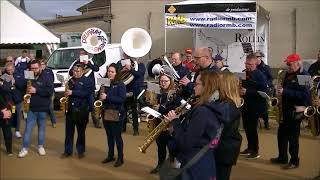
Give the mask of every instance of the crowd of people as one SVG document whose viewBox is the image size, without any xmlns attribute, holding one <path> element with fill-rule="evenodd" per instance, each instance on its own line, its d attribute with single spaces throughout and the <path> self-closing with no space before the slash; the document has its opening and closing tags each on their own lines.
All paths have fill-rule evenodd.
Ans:
<svg viewBox="0 0 320 180">
<path fill-rule="evenodd" d="M 309 89 L 306 85 L 300 85 L 298 79 L 298 75 L 320 75 L 320 49 L 318 53 L 318 60 L 312 65 L 308 71 L 302 68 L 300 55 L 291 53 L 283 62 L 288 66 L 276 87 L 273 83 L 273 78 L 270 67 L 263 62 L 264 54 L 260 52 L 253 53 L 246 56 L 244 73 L 246 78 L 242 79 L 229 71 L 221 54 L 213 55 L 210 48 L 203 47 L 194 50 L 186 49 L 184 53 L 174 52 L 170 58 L 172 66 L 180 77 L 177 81 L 170 72 L 163 72 L 159 77 L 160 93 L 157 97 L 158 104 L 152 107 L 162 114 L 164 118 L 154 118 L 155 124 L 165 121 L 169 122 L 168 128 L 160 133 L 156 140 L 158 155 L 156 166 L 149 172 L 153 174 L 159 172 L 167 159 L 182 168 L 192 163 L 184 172 L 192 179 L 210 179 L 225 180 L 230 179 L 232 166 L 236 164 L 239 155 L 249 159 L 259 158 L 259 137 L 257 128 L 261 118 L 264 122 L 264 128 L 270 129 L 268 113 L 269 102 L 260 95 L 262 91 L 272 97 L 281 97 L 278 105 L 282 110 L 277 118 L 281 119 L 277 133 L 278 147 L 278 155 L 270 160 L 271 163 L 283 165 L 283 169 L 299 168 L 299 147 L 300 125 L 304 116 L 304 109 L 312 104 Z M 67 99 L 65 114 L 65 136 L 64 151 L 60 158 L 70 158 L 73 154 L 73 141 L 76 128 L 78 136 L 76 143 L 77 154 L 80 159 L 85 157 L 86 147 L 86 128 L 89 121 L 90 112 L 95 127 L 105 129 L 108 149 L 107 156 L 101 163 L 109 163 L 115 161 L 114 167 L 119 167 L 124 164 L 122 132 L 126 132 L 129 109 L 132 114 L 133 136 L 139 135 L 138 107 L 148 103 L 140 100 L 139 95 L 144 88 L 144 76 L 146 69 L 144 63 L 135 63 L 135 59 L 124 54 L 124 59 L 130 59 L 130 64 L 113 63 L 108 65 L 106 76 L 110 81 L 110 87 L 101 86 L 96 96 L 94 73 L 100 69 L 92 60 L 85 61 L 75 60 L 69 73 L 70 77 L 67 81 L 64 95 Z M 12 78 L 1 79 L 0 88 L 0 123 L 4 136 L 7 154 L 12 157 L 12 136 L 11 127 L 15 128 L 14 135 L 18 138 L 23 138 L 21 150 L 18 154 L 18 158 L 23 158 L 28 154 L 33 127 L 38 124 L 38 152 L 41 156 L 46 154 L 45 148 L 46 118 L 49 113 L 53 128 L 56 127 L 56 118 L 53 111 L 54 85 L 54 77 L 52 71 L 46 67 L 45 59 L 36 60 L 33 56 L 27 56 L 27 51 L 23 51 L 22 56 L 15 59 L 11 56 L 7 57 L 3 73 Z M 191 99 L 191 109 L 181 115 L 175 111 L 181 104 L 181 99 Z M 241 116 L 248 145 L 245 150 L 240 151 L 242 140 L 239 130 Z M 93 104 L 96 99 L 102 101 L 101 121 L 96 115 Z M 120 75 L 125 72 L 130 72 L 134 78 L 129 84 L 124 84 Z M 20 131 L 20 120 L 22 116 L 26 120 L 25 129 L 22 137 Z M 34 79 L 27 79 L 24 74 L 25 69 L 31 71 L 34 75 Z M 28 103 L 23 96 L 27 94 L 32 95 Z M 118 154 L 115 158 L 114 148 L 116 144 Z M 319 99 L 314 101 L 320 106 Z M 79 55 L 87 54 L 84 50 Z M 194 161 L 196 155 L 201 157 Z M 182 59 L 185 54 L 186 60 Z"/>
</svg>

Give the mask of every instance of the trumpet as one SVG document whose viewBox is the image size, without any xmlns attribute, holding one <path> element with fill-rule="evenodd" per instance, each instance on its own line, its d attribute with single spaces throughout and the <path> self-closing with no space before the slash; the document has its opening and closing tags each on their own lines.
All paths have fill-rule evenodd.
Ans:
<svg viewBox="0 0 320 180">
<path fill-rule="evenodd" d="M 95 110 L 94 108 L 95 111 L 95 115 L 96 119 L 99 119 L 102 111 L 102 107 L 103 103 L 101 100 L 97 100 L 94 102 L 94 106 Z M 99 97 L 100 95 L 100 94 L 104 92 L 105 91 L 105 87 L 103 86 L 101 86 Z"/>
<path fill-rule="evenodd" d="M 146 153 L 146 151 L 149 147 L 156 139 L 160 134 L 162 131 L 166 129 L 169 123 L 169 122 L 165 120 L 163 116 L 160 116 L 159 119 L 161 119 L 161 123 L 152 130 L 145 139 L 145 142 L 140 146 L 138 148 L 141 153 Z M 190 102 L 192 101 L 194 97 L 193 96 L 186 101 L 181 101 L 181 105 L 175 109 L 175 113 L 178 114 L 182 113 L 182 112 L 186 107 L 186 109 L 190 109 L 191 108 L 187 106 L 190 106 L 189 103 Z"/>
<path fill-rule="evenodd" d="M 28 93 L 27 94 L 26 93 L 23 97 L 24 102 L 23 106 L 23 110 L 24 112 L 28 112 L 29 110 L 31 95 L 32 94 Z M 26 90 L 28 92 L 28 90 L 32 85 L 32 81 L 30 79 L 27 81 L 27 85 Z"/>
<path fill-rule="evenodd" d="M 61 110 L 64 112 L 68 112 L 68 96 L 63 96 L 65 97 L 60 98 L 60 101 L 59 99 Z M 68 84 L 68 81 L 66 81 L 65 84 L 65 93 L 70 88 Z"/>
</svg>

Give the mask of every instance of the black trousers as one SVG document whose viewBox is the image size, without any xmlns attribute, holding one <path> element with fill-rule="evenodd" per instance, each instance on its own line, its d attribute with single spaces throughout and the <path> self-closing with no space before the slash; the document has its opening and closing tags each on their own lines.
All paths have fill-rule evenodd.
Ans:
<svg viewBox="0 0 320 180">
<path fill-rule="evenodd" d="M 248 149 L 252 151 L 253 152 L 258 152 L 259 150 L 259 144 L 257 126 L 258 128 L 258 122 L 259 114 L 262 114 L 257 112 L 251 112 L 247 111 L 242 113 L 243 125 L 245 131 L 248 144 Z"/>
<path fill-rule="evenodd" d="M 168 131 L 165 131 L 161 132 L 161 133 L 156 140 L 157 145 L 158 149 L 158 165 L 162 165 L 166 159 L 167 155 L 167 149 L 166 149 L 171 136 L 170 136 Z"/>
<path fill-rule="evenodd" d="M 303 118 L 303 116 L 302 112 L 300 113 L 294 113 L 293 112 L 291 116 L 285 116 L 284 120 L 283 121 L 279 126 L 277 137 L 278 141 L 278 146 L 279 154 L 278 158 L 281 160 L 287 161 L 288 159 L 288 144 L 289 146 L 289 152 L 291 157 L 290 162 L 294 164 L 299 165 L 299 146 L 300 126 L 301 122 Z"/>
<path fill-rule="evenodd" d="M 216 180 L 229 180 L 230 178 L 232 167 L 232 165 L 228 165 L 219 163 L 216 163 Z"/>
<path fill-rule="evenodd" d="M 5 145 L 7 153 L 12 153 L 12 137 L 11 126 L 10 121 L 5 120 L 1 119 L 0 120 L 0 125 L 2 129 Z"/>
<path fill-rule="evenodd" d="M 264 123 L 265 126 L 269 124 L 268 108 L 268 105 L 266 104 L 263 111 L 261 113 L 260 117 L 263 119 Z"/>
<path fill-rule="evenodd" d="M 137 106 L 137 102 L 136 97 L 129 97 L 126 99 L 125 112 L 125 116 L 123 126 L 124 126 L 123 128 L 127 127 L 126 126 L 127 121 L 128 123 L 127 116 L 128 116 L 127 113 L 129 110 L 129 109 L 131 110 L 133 125 L 133 129 L 134 131 L 138 131 L 139 125 L 138 121 Z"/>
<path fill-rule="evenodd" d="M 116 143 L 116 145 L 118 154 L 118 158 L 121 159 L 123 159 L 123 141 L 121 133 L 122 131 L 122 123 L 121 118 L 119 122 L 113 122 L 103 121 L 104 126 L 107 137 L 108 147 L 108 157 L 114 157 L 114 147 Z"/>
</svg>

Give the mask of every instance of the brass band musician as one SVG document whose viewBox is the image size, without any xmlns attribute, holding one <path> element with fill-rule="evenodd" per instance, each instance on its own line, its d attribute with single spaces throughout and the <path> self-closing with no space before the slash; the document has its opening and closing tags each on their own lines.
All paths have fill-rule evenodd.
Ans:
<svg viewBox="0 0 320 180">
<path fill-rule="evenodd" d="M 306 86 L 299 85 L 297 75 L 308 75 L 307 71 L 303 69 L 300 63 L 301 57 L 297 54 L 291 54 L 283 61 L 288 65 L 288 70 L 283 81 L 282 87 L 277 87 L 277 93 L 282 96 L 282 110 L 283 121 L 280 125 L 278 131 L 277 140 L 278 138 L 278 149 L 279 153 L 277 157 L 270 159 L 271 163 L 276 164 L 284 164 L 283 169 L 291 169 L 299 167 L 299 144 L 300 128 L 300 124 L 303 118 L 303 113 L 306 107 L 310 105 L 310 92 Z M 289 161 L 288 154 L 288 144 L 289 146 L 289 152 L 291 157 Z"/>
</svg>

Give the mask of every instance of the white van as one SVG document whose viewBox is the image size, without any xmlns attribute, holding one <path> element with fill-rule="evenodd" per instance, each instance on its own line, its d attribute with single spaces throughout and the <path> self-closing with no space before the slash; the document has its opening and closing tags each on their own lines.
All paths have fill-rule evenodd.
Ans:
<svg viewBox="0 0 320 180">
<path fill-rule="evenodd" d="M 68 72 L 71 66 L 75 60 L 79 58 L 80 50 L 85 50 L 80 46 L 76 47 L 59 48 L 52 53 L 48 58 L 47 67 L 53 70 L 54 76 L 55 98 L 56 100 L 60 98 L 65 90 L 64 84 L 57 79 L 57 74 L 63 75 L 66 80 L 68 77 Z M 91 59 L 95 64 L 99 66 L 99 71 L 95 73 L 95 78 L 100 77 L 104 77 L 106 74 L 106 68 L 109 64 L 118 62 L 123 56 L 123 52 L 120 44 L 108 44 L 105 49 L 105 50 L 98 54 L 89 55 L 89 59 Z M 100 88 L 97 85 L 96 89 Z"/>
</svg>

